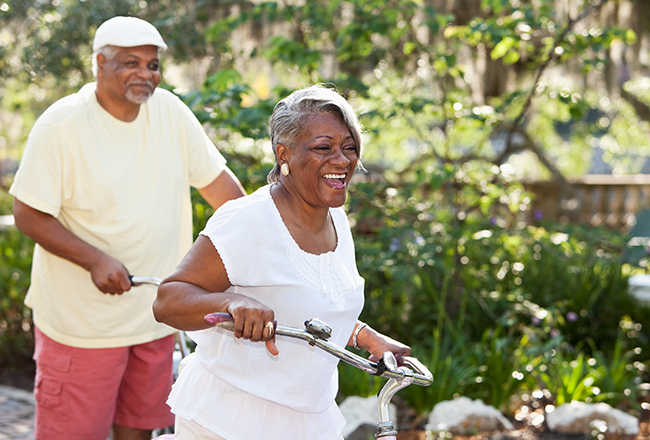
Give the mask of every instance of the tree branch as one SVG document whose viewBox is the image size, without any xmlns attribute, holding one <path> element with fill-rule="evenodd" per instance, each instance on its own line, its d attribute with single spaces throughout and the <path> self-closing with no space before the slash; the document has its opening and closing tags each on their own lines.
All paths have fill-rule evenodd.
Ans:
<svg viewBox="0 0 650 440">
<path fill-rule="evenodd" d="M 502 163 L 506 160 L 508 156 L 513 154 L 518 151 L 529 150 L 536 154 L 541 163 L 547 168 L 552 175 L 554 181 L 566 187 L 568 192 L 573 195 L 574 191 L 562 173 L 556 166 L 554 162 L 546 153 L 529 135 L 522 127 L 512 125 L 509 129 L 509 133 L 516 133 L 522 136 L 524 140 L 524 143 L 514 147 L 507 148 L 499 155 L 495 161 L 498 164 Z"/>
<path fill-rule="evenodd" d="M 644 103 L 638 100 L 636 96 L 628 92 L 621 86 L 620 91 L 621 97 L 627 101 L 631 105 L 632 105 L 640 119 L 645 121 L 650 122 L 650 107 Z"/>
<path fill-rule="evenodd" d="M 535 96 L 537 87 L 543 72 L 547 69 L 551 62 L 555 60 L 558 56 L 556 50 L 569 32 L 571 31 L 576 24 L 604 6 L 610 0 L 600 0 L 595 4 L 591 5 L 586 8 L 574 19 L 569 19 L 568 23 L 561 33 L 556 36 L 553 46 L 547 54 L 546 61 L 539 66 L 537 70 L 535 80 L 531 89 L 528 94 L 526 101 L 519 115 L 514 120 L 512 124 L 512 129 L 509 131 L 506 142 L 506 153 L 511 148 L 512 142 L 512 138 L 516 131 L 514 129 L 520 126 L 529 110 L 531 106 L 533 97 Z"/>
</svg>

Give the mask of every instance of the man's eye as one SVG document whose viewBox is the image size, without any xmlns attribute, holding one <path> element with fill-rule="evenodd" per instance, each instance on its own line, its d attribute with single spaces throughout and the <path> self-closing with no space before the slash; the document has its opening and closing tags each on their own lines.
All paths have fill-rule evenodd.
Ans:
<svg viewBox="0 0 650 440">
<path fill-rule="evenodd" d="M 148 67 L 152 70 L 157 71 L 159 69 L 159 65 L 157 64 L 152 64 Z"/>
</svg>

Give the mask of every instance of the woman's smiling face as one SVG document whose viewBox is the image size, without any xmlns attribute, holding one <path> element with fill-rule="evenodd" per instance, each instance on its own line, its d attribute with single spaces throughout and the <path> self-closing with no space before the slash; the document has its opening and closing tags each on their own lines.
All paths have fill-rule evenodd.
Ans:
<svg viewBox="0 0 650 440">
<path fill-rule="evenodd" d="M 346 199 L 348 184 L 357 165 L 359 148 L 356 144 L 350 131 L 340 116 L 328 113 L 315 113 L 307 119 L 303 132 L 294 142 L 291 148 L 284 149 L 284 154 L 279 155 L 280 163 L 288 163 L 290 170 L 290 175 L 281 177 L 281 182 L 294 187 L 303 199 L 310 205 L 316 207 L 338 207 L 343 205 Z"/>
</svg>

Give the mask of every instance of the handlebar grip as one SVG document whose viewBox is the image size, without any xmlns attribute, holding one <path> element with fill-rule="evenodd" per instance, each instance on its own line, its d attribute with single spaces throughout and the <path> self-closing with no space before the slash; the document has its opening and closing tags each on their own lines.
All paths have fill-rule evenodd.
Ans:
<svg viewBox="0 0 650 440">
<path fill-rule="evenodd" d="M 235 328 L 234 319 L 231 314 L 227 313 L 218 312 L 216 313 L 211 313 L 205 316 L 204 320 L 208 323 L 233 332 Z"/>
<path fill-rule="evenodd" d="M 400 364 L 401 364 L 413 370 L 422 377 L 420 379 L 424 381 L 429 383 L 423 386 L 427 386 L 433 383 L 433 376 L 426 366 L 423 365 L 417 358 L 405 356 L 405 357 L 400 358 Z"/>
</svg>

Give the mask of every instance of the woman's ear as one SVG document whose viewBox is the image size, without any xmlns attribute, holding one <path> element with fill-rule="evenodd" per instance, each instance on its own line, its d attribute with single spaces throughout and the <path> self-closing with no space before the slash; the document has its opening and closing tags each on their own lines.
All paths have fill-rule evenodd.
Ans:
<svg viewBox="0 0 650 440">
<path fill-rule="evenodd" d="M 288 162 L 291 152 L 291 150 L 284 144 L 280 143 L 276 145 L 276 155 L 278 164 L 280 164 Z"/>
</svg>

